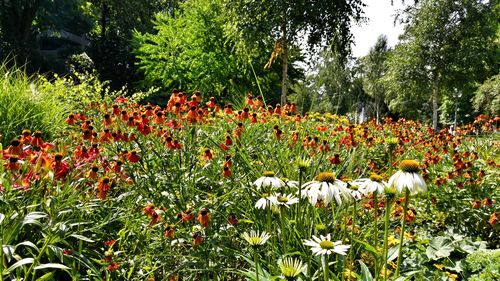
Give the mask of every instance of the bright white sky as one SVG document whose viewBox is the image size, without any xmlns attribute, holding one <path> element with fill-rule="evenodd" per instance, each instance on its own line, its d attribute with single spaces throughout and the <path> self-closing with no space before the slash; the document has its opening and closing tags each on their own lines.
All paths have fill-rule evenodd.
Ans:
<svg viewBox="0 0 500 281">
<path fill-rule="evenodd" d="M 354 35 L 355 44 L 352 49 L 354 57 L 360 57 L 366 55 L 371 47 L 373 47 L 379 35 L 384 34 L 387 36 L 389 46 L 393 47 L 397 43 L 399 35 L 403 33 L 403 26 L 398 24 L 399 25 L 394 26 L 394 15 L 396 14 L 396 10 L 401 9 L 403 5 L 401 0 L 394 0 L 394 5 L 391 7 L 391 0 L 369 0 L 364 1 L 366 5 L 364 17 L 368 18 L 368 22 L 359 26 L 356 25 L 352 27 L 352 32 Z"/>
</svg>

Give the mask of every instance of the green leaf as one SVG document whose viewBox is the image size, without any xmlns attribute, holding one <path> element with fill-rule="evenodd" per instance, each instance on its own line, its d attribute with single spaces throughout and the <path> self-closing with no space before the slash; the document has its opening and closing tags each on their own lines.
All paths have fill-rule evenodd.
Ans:
<svg viewBox="0 0 500 281">
<path fill-rule="evenodd" d="M 444 237 L 438 236 L 440 237 L 435 237 L 431 239 L 430 243 L 426 250 L 426 254 L 430 259 L 434 260 L 438 260 L 438 259 L 450 256 L 451 252 L 453 252 L 454 248 L 452 245 L 452 241 L 448 237 Z"/>
<path fill-rule="evenodd" d="M 37 281 L 42 281 L 51 280 L 53 277 L 55 273 L 53 272 L 49 272 L 38 278 L 37 277 Z"/>
<path fill-rule="evenodd" d="M 374 247 L 367 243 L 367 242 L 355 239 L 354 240 L 354 241 L 364 246 L 364 249 L 371 253 L 376 258 L 378 258 L 379 257 L 378 252 Z"/>
<path fill-rule="evenodd" d="M 38 252 L 39 252 L 39 248 L 33 243 L 30 241 L 25 241 L 18 243 L 16 246 L 16 248 L 20 246 L 25 246 L 30 247 L 34 249 Z"/>
<path fill-rule="evenodd" d="M 399 245 L 396 245 L 389 249 L 387 255 L 387 261 L 391 261 L 396 259 L 398 257 L 399 249 Z"/>
<path fill-rule="evenodd" d="M 19 267 L 23 266 L 27 264 L 30 264 L 34 262 L 34 259 L 32 258 L 25 258 L 15 263 L 6 270 L 3 274 L 5 275 L 9 274 L 14 270 Z"/>
<path fill-rule="evenodd" d="M 364 281 L 372 281 L 373 279 L 373 277 L 368 267 L 360 260 L 359 262 L 361 266 L 361 280 Z"/>
<path fill-rule="evenodd" d="M 81 235 L 75 234 L 71 234 L 70 236 L 83 241 L 91 243 L 92 243 L 96 242 L 92 240 L 91 239 Z"/>
<path fill-rule="evenodd" d="M 50 268 L 61 269 L 66 270 L 71 269 L 65 265 L 57 263 L 46 263 L 48 264 L 43 264 L 35 267 L 34 269 L 37 270 L 45 269 Z"/>
</svg>

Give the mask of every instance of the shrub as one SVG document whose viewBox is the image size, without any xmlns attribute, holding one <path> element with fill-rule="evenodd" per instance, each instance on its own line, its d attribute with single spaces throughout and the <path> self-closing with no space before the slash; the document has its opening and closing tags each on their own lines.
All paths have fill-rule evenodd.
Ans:
<svg viewBox="0 0 500 281">
<path fill-rule="evenodd" d="M 6 63 L 1 63 L 0 67 L 0 132 L 1 138 L 0 142 L 4 144 L 12 139 L 16 136 L 24 129 L 28 129 L 33 131 L 38 130 L 43 131 L 46 137 L 56 134 L 64 124 L 64 118 L 67 112 L 65 105 L 55 97 L 49 94 L 39 91 L 37 87 L 41 79 L 33 76 L 28 76 L 23 69 L 18 67 L 8 68 Z"/>
</svg>

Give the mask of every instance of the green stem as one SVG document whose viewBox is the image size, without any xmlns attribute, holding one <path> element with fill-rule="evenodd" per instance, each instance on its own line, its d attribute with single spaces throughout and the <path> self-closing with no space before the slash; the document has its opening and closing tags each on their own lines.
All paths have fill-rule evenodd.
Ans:
<svg viewBox="0 0 500 281">
<path fill-rule="evenodd" d="M 389 222 L 389 218 L 391 206 L 391 196 L 393 195 L 386 195 L 385 209 L 384 224 L 384 240 L 383 253 L 384 273 L 384 280 L 387 280 L 387 270 L 388 262 L 387 264 L 388 254 L 388 236 Z"/>
<path fill-rule="evenodd" d="M 302 193 L 301 189 L 302 185 L 302 172 L 303 171 L 299 170 L 299 186 L 298 184 L 299 191 L 298 196 L 299 194 L 299 204 L 295 204 L 297 205 L 297 211 L 296 216 L 297 224 L 300 228 L 301 225 L 300 208 L 302 205 L 303 204 L 300 204 L 302 200 Z"/>
<path fill-rule="evenodd" d="M 329 279 L 329 274 L 328 259 L 328 255 L 323 255 L 323 262 L 324 260 L 323 269 L 324 281 L 328 281 Z"/>
<path fill-rule="evenodd" d="M 400 237 L 399 251 L 398 256 L 396 270 L 395 274 L 396 278 L 399 274 L 399 271 L 401 262 L 402 254 L 403 249 L 404 235 L 406 220 L 406 216 L 408 208 L 408 206 L 410 198 L 410 193 L 408 188 L 406 188 L 405 197 L 404 209 L 402 219 L 402 223 Z"/>
<path fill-rule="evenodd" d="M 285 222 L 284 224 L 285 216 L 285 209 L 283 209 L 287 207 L 281 207 L 280 213 L 281 229 L 281 233 L 283 249 L 283 253 L 286 253 L 287 251 L 286 243 L 285 230 Z"/>
<path fill-rule="evenodd" d="M 259 280 L 258 266 L 259 262 L 258 253 L 256 249 L 254 249 L 254 260 L 255 264 L 256 276 L 256 281 L 260 281 Z"/>
<path fill-rule="evenodd" d="M 374 221 L 373 236 L 374 240 L 373 241 L 373 245 L 376 245 L 378 240 L 378 197 L 378 193 L 376 189 L 373 194 L 374 198 Z M 376 261 L 375 264 L 375 276 L 378 276 L 378 265 Z"/>
<path fill-rule="evenodd" d="M 352 229 L 350 242 L 351 244 L 354 243 L 355 229 L 357 217 L 357 209 L 356 198 L 354 198 L 354 209 L 352 221 Z M 354 254 L 354 250 L 352 246 L 349 250 L 349 266 L 351 271 L 352 269 L 352 261 L 354 260 L 353 256 Z M 344 274 L 341 275 L 344 276 Z"/>
</svg>

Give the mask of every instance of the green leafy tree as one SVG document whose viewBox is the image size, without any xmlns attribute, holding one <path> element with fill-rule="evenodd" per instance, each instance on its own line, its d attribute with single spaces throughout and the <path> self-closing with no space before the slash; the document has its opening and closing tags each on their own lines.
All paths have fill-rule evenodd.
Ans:
<svg viewBox="0 0 500 281">
<path fill-rule="evenodd" d="M 473 99 L 473 103 L 474 109 L 478 112 L 483 112 L 491 116 L 500 116 L 500 74 L 497 74 L 489 79 L 479 86 L 477 90 Z"/>
<path fill-rule="evenodd" d="M 274 61 L 281 57 L 281 76 L 282 80 L 281 103 L 286 102 L 288 86 L 290 46 L 298 45 L 301 38 L 306 37 L 312 51 L 315 47 L 330 43 L 335 36 L 337 38 L 340 53 L 344 58 L 349 54 L 352 37 L 350 33 L 350 27 L 351 21 L 358 21 L 361 17 L 363 4 L 361 0 L 335 1 L 314 0 L 310 1 L 280 0 L 227 0 L 225 2 L 232 16 L 233 27 L 248 44 L 262 44 L 266 42 L 274 42 L 268 66 L 272 65 Z"/>
<path fill-rule="evenodd" d="M 384 103 L 385 94 L 386 90 L 382 79 L 386 71 L 386 67 L 385 63 L 389 50 L 387 38 L 384 34 L 378 37 L 376 44 L 372 47 L 367 55 L 360 59 L 360 66 L 362 73 L 363 89 L 373 100 L 377 122 L 379 122 L 381 111 L 385 104 Z"/>
<path fill-rule="evenodd" d="M 253 73 L 247 64 L 247 58 L 241 58 L 234 52 L 235 44 L 226 37 L 224 28 L 226 23 L 222 6 L 220 1 L 206 0 L 194 0 L 183 3 L 173 17 L 167 12 L 158 13 L 154 21 L 156 33 L 135 33 L 137 47 L 135 51 L 139 60 L 139 69 L 144 72 L 146 83 L 151 84 L 161 84 L 164 89 L 169 89 L 176 87 L 191 91 L 197 90 L 217 96 L 227 96 L 233 93 L 242 93 L 252 90 Z M 269 76 L 258 80 L 263 84 L 271 84 L 277 79 Z"/>
<path fill-rule="evenodd" d="M 456 90 L 465 91 L 468 84 L 485 79 L 490 71 L 498 66 L 498 60 L 493 59 L 492 44 L 496 29 L 496 25 L 492 25 L 493 11 L 493 3 L 469 0 L 460 1 L 444 0 L 423 0 L 408 8 L 404 13 L 407 23 L 404 34 L 400 37 L 401 41 L 395 48 L 389 57 L 387 74 L 384 79 L 389 92 L 386 99 L 390 110 L 409 116 L 421 113 L 425 114 L 429 113 L 427 108 L 431 108 L 433 128 L 438 129 L 438 115 L 440 100 L 444 97 L 450 97 Z M 462 95 L 466 98 L 470 95 Z"/>
</svg>

